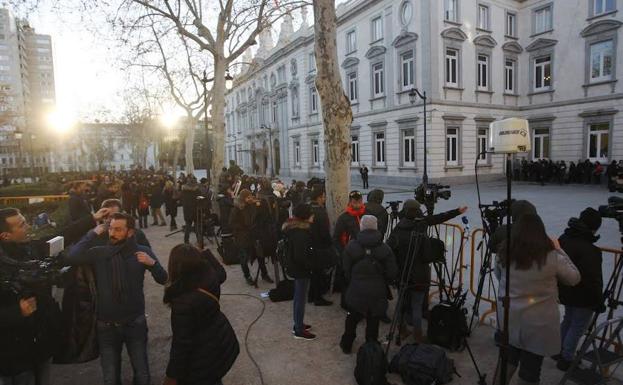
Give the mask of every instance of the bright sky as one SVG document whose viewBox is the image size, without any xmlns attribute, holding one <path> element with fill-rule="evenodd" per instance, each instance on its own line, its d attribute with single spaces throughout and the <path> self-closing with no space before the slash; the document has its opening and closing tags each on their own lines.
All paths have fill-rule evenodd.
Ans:
<svg viewBox="0 0 623 385">
<path fill-rule="evenodd" d="M 31 25 L 39 33 L 52 35 L 54 57 L 56 94 L 58 109 L 65 114 L 84 120 L 92 120 L 103 117 L 97 115 L 97 111 L 110 110 L 114 116 L 123 110 L 121 94 L 125 84 L 123 72 L 119 70 L 118 52 L 113 42 L 98 38 L 87 25 L 91 25 L 91 20 L 83 20 L 80 12 L 69 13 L 65 10 L 61 12 L 52 8 L 56 0 L 42 0 L 36 12 L 28 16 Z M 309 9 L 310 22 L 313 22 L 313 11 Z M 275 43 L 279 32 L 273 31 Z M 337 0 L 338 5 L 346 0 Z M 101 20 L 102 25 L 106 25 L 105 21 Z"/>
<path fill-rule="evenodd" d="M 112 43 L 97 39 L 94 34 L 85 29 L 85 23 L 79 13 L 61 13 L 51 9 L 47 1 L 43 1 L 36 14 L 32 14 L 28 18 L 32 27 L 39 33 L 51 35 L 53 46 L 57 105 L 60 111 L 71 114 L 76 118 L 86 118 L 92 120 L 95 113 L 103 109 L 120 110 L 121 99 L 119 94 L 124 88 L 123 74 L 117 69 L 116 60 Z"/>
</svg>

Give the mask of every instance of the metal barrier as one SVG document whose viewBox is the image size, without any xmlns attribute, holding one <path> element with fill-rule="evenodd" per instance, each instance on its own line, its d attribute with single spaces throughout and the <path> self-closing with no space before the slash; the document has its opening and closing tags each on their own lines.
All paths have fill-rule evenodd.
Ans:
<svg viewBox="0 0 623 385">
<path fill-rule="evenodd" d="M 429 236 L 437 238 L 445 242 L 446 249 L 445 255 L 448 271 L 441 270 L 441 273 L 444 274 L 444 286 L 448 293 L 452 295 L 461 290 L 463 286 L 463 272 L 466 267 L 464 264 L 464 258 L 465 248 L 464 243 L 466 239 L 465 232 L 462 226 L 451 223 L 443 223 L 443 224 L 429 228 Z M 431 299 L 437 294 L 441 295 L 442 290 L 439 287 L 440 281 L 434 268 L 432 268 L 431 277 L 431 283 L 437 286 L 437 290 L 429 292 L 429 299 Z M 454 270 L 455 265 L 458 268 Z M 446 277 L 449 272 L 450 276 Z"/>
<path fill-rule="evenodd" d="M 22 205 L 26 204 L 30 204 L 44 202 L 61 201 L 69 199 L 69 195 L 45 195 L 41 196 L 30 196 L 8 197 L 0 197 L 0 206 Z"/>
</svg>

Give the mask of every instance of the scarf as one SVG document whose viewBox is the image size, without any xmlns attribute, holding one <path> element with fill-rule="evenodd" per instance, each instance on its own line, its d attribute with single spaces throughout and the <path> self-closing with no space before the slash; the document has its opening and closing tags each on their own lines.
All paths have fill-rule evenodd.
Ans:
<svg viewBox="0 0 623 385">
<path fill-rule="evenodd" d="M 349 204 L 346 209 L 345 212 L 349 215 L 355 218 L 358 227 L 360 225 L 360 221 L 361 217 L 365 214 L 365 210 L 366 210 L 365 206 L 361 206 L 359 209 L 355 209 Z M 340 235 L 340 241 L 342 246 L 346 246 L 346 245 L 350 239 L 350 234 L 347 232 L 345 232 Z"/>
</svg>

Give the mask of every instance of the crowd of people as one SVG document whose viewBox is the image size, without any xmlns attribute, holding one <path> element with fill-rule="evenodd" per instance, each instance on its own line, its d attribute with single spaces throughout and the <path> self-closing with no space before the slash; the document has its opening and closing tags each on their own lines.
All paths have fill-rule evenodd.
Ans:
<svg viewBox="0 0 623 385">
<path fill-rule="evenodd" d="M 70 182 L 70 224 L 62 231 L 68 248 L 62 263 L 71 267 L 71 282 L 65 288 L 62 311 L 54 301 L 48 284 L 24 292 L 0 285 L 0 385 L 48 385 L 50 362 L 84 362 L 100 357 L 104 385 L 120 385 L 122 346 L 126 346 L 136 385 L 152 383 L 147 352 L 148 330 L 143 282 L 146 272 L 157 283 L 165 286 L 163 300 L 171 309 L 172 341 L 164 384 L 194 384 L 219 385 L 240 352 L 237 336 L 219 305 L 222 284 L 228 279 L 224 268 L 208 247 L 202 250 L 189 243 L 190 232 L 196 227 L 198 200 L 217 203 L 206 208 L 217 214 L 221 233 L 231 235 L 244 278 L 249 285 L 256 286 L 258 275 L 268 284 L 274 283 L 266 262 L 280 263 L 293 282 L 292 329 L 283 332 L 301 340 L 315 340 L 314 327 L 304 322 L 307 304 L 333 306 L 327 295 L 340 292 L 340 305 L 346 312 L 343 335 L 335 344 L 346 354 L 351 354 L 359 322 L 366 320 L 365 341 L 378 344 L 380 322 L 389 322 L 398 313 L 405 314 L 408 326 L 399 332 L 419 343 L 425 343 L 426 298 L 431 285 L 431 259 L 426 248 L 413 253 L 413 235 L 427 236 L 427 229 L 465 213 L 467 206 L 434 215 L 425 215 L 419 202 L 410 198 L 401 207 L 398 224 L 391 228 L 382 190 L 372 189 L 365 198 L 359 190 L 350 191 L 347 204 L 332 229 L 326 207 L 326 194 L 324 180 L 295 181 L 289 186 L 280 181 L 246 176 L 233 161 L 220 175 L 214 194 L 207 180 L 198 182 L 193 175 L 175 177 L 149 170 L 82 178 Z M 561 238 L 549 238 L 535 207 L 526 201 L 516 201 L 511 207 L 514 222 L 509 240 L 501 227 L 490 244 L 498 256 L 499 288 L 505 288 L 505 269 L 512 269 L 510 297 L 510 379 L 517 370 L 521 384 L 538 384 L 544 357 L 553 356 L 561 370 L 567 370 L 593 314 L 602 310 L 601 251 L 594 245 L 601 222 L 600 214 L 589 207 L 571 221 Z M 0 209 L 0 262 L 18 261 L 1 268 L 19 269 L 19 264 L 37 256 L 36 243 L 28 240 L 28 224 L 18 209 Z M 167 268 L 160 264 L 144 231 L 150 214 L 154 225 L 167 226 L 176 230 L 177 207 L 182 205 L 184 221 L 184 242 L 171 249 Z M 408 293 L 404 306 L 391 312 L 392 285 Z M 561 324 L 557 301 L 565 305 L 565 314 Z M 256 279 L 251 271 L 254 263 L 258 267 Z M 410 279 L 400 283 L 402 275 Z"/>
<path fill-rule="evenodd" d="M 513 179 L 517 181 L 529 181 L 543 184 L 547 183 L 570 184 L 594 184 L 598 185 L 605 184 L 612 191 L 616 191 L 619 187 L 619 178 L 621 178 L 621 184 L 623 184 L 623 160 L 618 162 L 613 160 L 612 162 L 606 165 L 602 164 L 598 161 L 593 162 L 588 159 L 584 160 L 578 160 L 578 163 L 572 161 L 567 164 L 564 160 L 556 161 L 543 159 L 539 160 L 531 160 L 515 158 L 512 163 L 513 173 Z"/>
</svg>

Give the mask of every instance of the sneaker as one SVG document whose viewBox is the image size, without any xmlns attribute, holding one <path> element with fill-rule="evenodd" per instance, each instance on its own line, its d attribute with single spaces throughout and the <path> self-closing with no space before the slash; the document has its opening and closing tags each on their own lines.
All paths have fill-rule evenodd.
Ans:
<svg viewBox="0 0 623 385">
<path fill-rule="evenodd" d="M 560 370 L 564 372 L 566 372 L 570 367 L 572 363 L 572 361 L 569 361 L 563 358 L 560 358 L 557 363 L 556 367 Z"/>
<path fill-rule="evenodd" d="M 304 329 L 306 332 L 310 330 L 311 330 L 312 326 L 307 324 L 304 324 Z M 293 336 L 295 333 L 295 329 L 293 326 L 292 332 Z"/>
<path fill-rule="evenodd" d="M 263 281 L 269 283 L 274 283 L 274 281 L 270 276 L 266 274 L 267 275 L 263 275 L 262 278 Z"/>
<path fill-rule="evenodd" d="M 318 300 L 314 301 L 314 305 L 317 306 L 330 306 L 334 303 L 332 302 L 327 300 L 321 297 Z"/>
<path fill-rule="evenodd" d="M 295 333 L 294 336 L 295 339 L 309 340 L 313 340 L 316 339 L 316 335 L 312 334 L 306 330 L 305 331 L 299 334 Z"/>
</svg>

